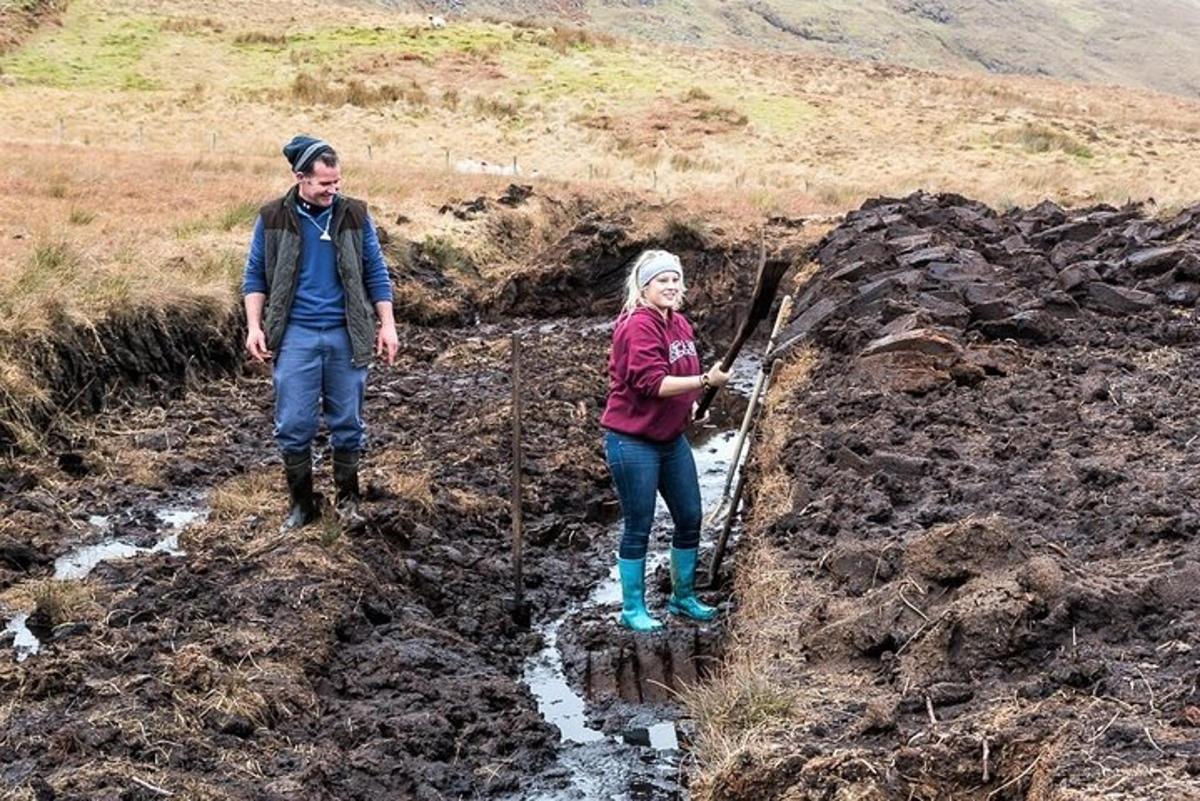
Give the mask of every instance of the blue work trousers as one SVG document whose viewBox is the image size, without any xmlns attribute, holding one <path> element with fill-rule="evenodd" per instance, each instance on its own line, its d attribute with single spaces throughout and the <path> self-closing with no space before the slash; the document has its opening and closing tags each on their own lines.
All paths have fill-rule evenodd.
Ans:
<svg viewBox="0 0 1200 801">
<path fill-rule="evenodd" d="M 329 429 L 331 443 L 336 450 L 363 450 L 366 441 L 362 412 L 368 368 L 353 367 L 351 344 L 346 326 L 317 328 L 289 322 L 274 361 L 273 376 L 275 396 L 275 440 L 284 452 L 296 452 L 308 449 L 317 433 L 322 413 Z"/>
<path fill-rule="evenodd" d="M 624 529 L 618 555 L 624 559 L 643 559 L 646 555 L 658 494 L 663 497 L 674 523 L 672 546 L 682 549 L 696 548 L 699 544 L 702 510 L 697 472 L 691 448 L 686 436 L 681 435 L 669 442 L 661 443 L 608 430 L 605 437 L 606 456 L 618 494 L 624 520 Z"/>
</svg>

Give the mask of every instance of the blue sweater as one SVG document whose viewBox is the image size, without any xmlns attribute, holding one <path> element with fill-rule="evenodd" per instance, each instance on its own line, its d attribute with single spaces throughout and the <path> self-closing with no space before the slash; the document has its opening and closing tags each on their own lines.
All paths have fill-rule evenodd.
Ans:
<svg viewBox="0 0 1200 801">
<path fill-rule="evenodd" d="M 296 209 L 301 225 L 302 242 L 296 292 L 290 311 L 289 321 L 316 327 L 331 327 L 346 323 L 345 296 L 336 268 L 336 253 L 333 242 L 321 240 L 321 236 L 332 216 L 332 206 L 316 216 L 310 216 L 301 208 Z M 364 281 L 371 303 L 393 300 L 390 280 L 373 223 L 368 216 L 363 231 L 363 255 Z M 268 292 L 265 276 L 263 224 L 260 217 L 256 223 L 244 271 L 243 294 Z"/>
</svg>

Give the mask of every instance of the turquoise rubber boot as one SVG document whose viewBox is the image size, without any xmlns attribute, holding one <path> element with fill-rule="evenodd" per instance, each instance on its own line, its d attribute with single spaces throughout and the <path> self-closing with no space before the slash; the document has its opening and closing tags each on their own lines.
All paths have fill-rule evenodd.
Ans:
<svg viewBox="0 0 1200 801">
<path fill-rule="evenodd" d="M 671 548 L 671 567 L 672 595 L 668 604 L 668 611 L 673 614 L 682 615 L 697 621 L 708 621 L 717 616 L 717 609 L 702 603 L 696 595 L 694 589 L 698 552 L 698 548 L 688 549 Z"/>
<path fill-rule="evenodd" d="M 636 632 L 651 632 L 663 628 L 663 623 L 649 615 L 645 603 L 645 558 L 634 560 L 618 558 L 619 573 L 622 591 L 622 612 L 619 620 L 622 625 Z"/>
</svg>

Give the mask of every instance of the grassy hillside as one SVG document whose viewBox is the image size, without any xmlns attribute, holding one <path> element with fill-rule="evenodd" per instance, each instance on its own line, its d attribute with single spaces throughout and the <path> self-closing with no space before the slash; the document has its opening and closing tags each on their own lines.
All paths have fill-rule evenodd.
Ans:
<svg viewBox="0 0 1200 801">
<path fill-rule="evenodd" d="M 436 5 L 470 14 L 501 13 L 571 21 L 645 40 L 704 46 L 731 45 L 897 63 L 923 68 L 1037 75 L 1076 80 L 1122 84 L 1194 96 L 1200 94 L 1200 6 L 1190 0 L 1147 0 L 1133 4 L 1119 0 L 1011 0 L 1002 3 L 973 0 L 859 0 L 849 3 L 826 0 L 680 0 L 652 3 L 583 2 L 565 7 L 559 2 L 514 3 L 491 0 L 444 0 Z M 400 2 L 391 5 L 411 10 L 427 7 L 428 3 Z"/>
<path fill-rule="evenodd" d="M 578 31 L 475 21 L 427 31 L 420 17 L 362 4 L 339 6 L 299 0 L 283 20 L 272 2 L 80 0 L 14 51 L 0 57 L 0 110 L 6 122 L 0 137 L 10 155 L 0 173 L 16 198 L 0 222 L 0 316 L 9 330 L 41 324 L 48 300 L 85 316 L 120 303 L 199 293 L 231 299 L 256 204 L 290 183 L 279 145 L 299 130 L 326 136 L 347 156 L 347 191 L 369 198 L 384 225 L 403 214 L 406 238 L 447 237 L 470 248 L 477 226 L 437 212 L 449 198 L 470 197 L 513 178 L 480 173 L 510 170 L 559 194 L 631 192 L 718 228 L 775 214 L 833 214 L 877 193 L 902 194 L 917 188 L 963 192 L 997 205 L 1031 203 L 1048 196 L 1069 204 L 1153 197 L 1163 207 L 1191 201 L 1200 168 L 1191 156 L 1200 140 L 1200 104 L 1151 93 L 1083 87 L 1023 77 L 956 76 L 826 58 L 744 51 L 675 49 Z"/>
</svg>

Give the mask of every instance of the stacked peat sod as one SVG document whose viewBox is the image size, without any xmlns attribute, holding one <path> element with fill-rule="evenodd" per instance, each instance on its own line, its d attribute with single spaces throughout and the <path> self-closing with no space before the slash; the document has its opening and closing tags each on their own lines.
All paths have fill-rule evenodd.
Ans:
<svg viewBox="0 0 1200 801">
<path fill-rule="evenodd" d="M 1048 201 L 1030 209 L 1000 213 L 955 195 L 917 193 L 906 198 L 869 200 L 817 246 L 820 272 L 798 299 L 795 318 L 781 336 L 778 353 L 823 330 L 822 342 L 862 356 L 866 365 L 887 366 L 893 388 L 919 394 L 950 380 L 967 385 L 1003 368 L 1003 355 L 984 346 L 1011 340 L 1033 345 L 1062 339 L 1065 321 L 1087 311 L 1116 316 L 1195 305 L 1200 296 L 1200 206 L 1190 207 L 1165 223 L 1149 219 L 1141 206 L 1101 206 L 1069 212 Z M 830 325 L 837 321 L 854 322 L 846 326 Z"/>
<path fill-rule="evenodd" d="M 1085 801 L 1096 798 L 1193 799 L 1200 768 L 1200 676 L 1194 650 L 1200 616 L 1200 407 L 1200 331 L 1194 311 L 1200 287 L 1200 208 L 1157 222 L 1137 206 L 1066 211 L 1050 203 L 1002 214 L 954 195 L 918 195 L 869 202 L 818 243 L 816 272 L 804 288 L 778 350 L 812 342 L 811 358 L 793 360 L 780 372 L 762 441 L 779 443 L 775 461 L 762 457 L 768 485 L 788 489 L 754 498 L 762 528 L 753 537 L 785 565 L 794 589 L 781 633 L 797 738 L 762 757 L 732 762 L 711 781 L 713 798 L 831 798 Z"/>
</svg>

